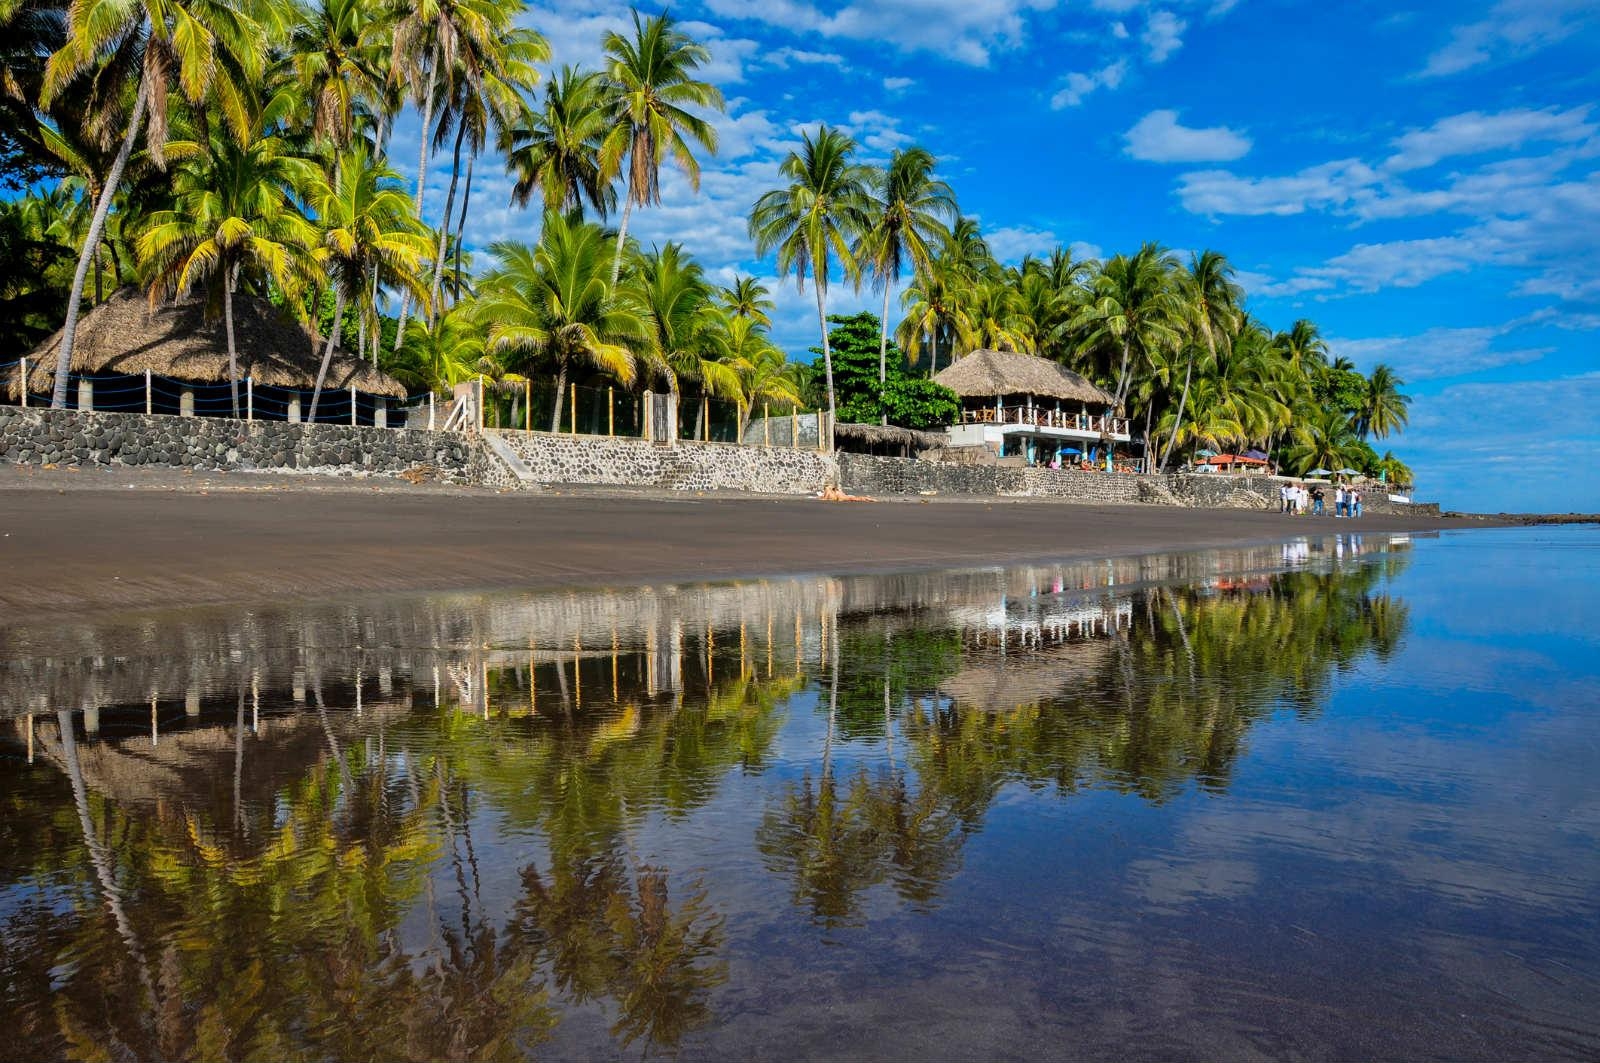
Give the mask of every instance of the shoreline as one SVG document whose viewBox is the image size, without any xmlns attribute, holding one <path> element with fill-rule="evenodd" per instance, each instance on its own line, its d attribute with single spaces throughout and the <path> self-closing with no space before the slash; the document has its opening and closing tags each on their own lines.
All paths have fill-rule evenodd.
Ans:
<svg viewBox="0 0 1600 1063">
<path fill-rule="evenodd" d="M 80 472 L 64 470 L 0 471 L 0 626 L 95 610 L 305 600 L 351 595 L 574 588 L 803 575 L 906 571 L 1083 559 L 1263 544 L 1306 535 L 1421 532 L 1511 526 L 1515 520 L 1416 516 L 1296 517 L 1256 510 L 1078 504 L 1013 498 L 892 498 L 873 503 L 826 503 L 810 497 L 555 490 L 531 493 L 372 481 L 227 474 Z"/>
</svg>

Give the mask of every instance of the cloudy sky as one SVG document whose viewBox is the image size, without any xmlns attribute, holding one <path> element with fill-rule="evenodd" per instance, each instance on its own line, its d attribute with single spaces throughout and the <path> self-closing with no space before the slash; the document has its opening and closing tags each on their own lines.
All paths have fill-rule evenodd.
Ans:
<svg viewBox="0 0 1600 1063">
<path fill-rule="evenodd" d="M 718 276 L 775 270 L 751 255 L 744 217 L 802 131 L 824 121 L 853 133 L 870 159 L 914 142 L 926 146 L 1004 261 L 1068 244 L 1089 255 L 1132 250 L 1151 239 L 1183 252 L 1212 247 L 1228 255 L 1250 293 L 1249 310 L 1277 329 L 1305 315 L 1364 370 L 1380 360 L 1398 368 L 1416 397 L 1409 431 L 1389 443 L 1418 470 L 1421 496 L 1476 510 L 1600 511 L 1600 369 L 1595 343 L 1600 301 L 1600 7 L 1582 0 L 1459 0 L 1434 4 L 1357 0 L 821 0 L 684 0 L 671 10 L 714 54 L 709 76 L 727 95 L 720 156 L 708 161 L 698 195 L 671 174 L 662 206 L 635 215 L 642 241 L 680 240 Z M 596 63 L 601 32 L 626 22 L 627 5 L 606 0 L 535 0 L 527 21 L 550 39 L 557 62 Z M 506 207 L 507 182 L 497 174 L 475 186 L 470 231 L 473 242 L 536 236 L 537 217 Z M 775 337 L 797 358 L 817 339 L 813 303 L 790 283 L 781 290 Z M 415 158 L 415 124 L 397 130 L 396 156 Z M 874 294 L 838 292 L 841 310 L 878 303 Z M 445 176 L 436 167 L 429 188 L 441 201 Z"/>
</svg>

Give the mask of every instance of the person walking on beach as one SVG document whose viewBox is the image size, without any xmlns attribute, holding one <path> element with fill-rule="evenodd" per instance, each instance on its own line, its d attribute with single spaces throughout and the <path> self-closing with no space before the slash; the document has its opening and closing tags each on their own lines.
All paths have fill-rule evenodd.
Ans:
<svg viewBox="0 0 1600 1063">
<path fill-rule="evenodd" d="M 1280 484 L 1280 513 L 1287 514 L 1290 510 L 1290 503 L 1292 487 L 1289 483 Z"/>
<path fill-rule="evenodd" d="M 1356 491 L 1351 491 L 1351 503 L 1352 517 L 1358 518 L 1361 516 L 1362 504 L 1362 500 L 1360 492 Z"/>
<path fill-rule="evenodd" d="M 1335 492 L 1335 514 L 1336 518 L 1341 518 L 1345 516 L 1346 500 L 1346 493 L 1343 484 L 1337 484 Z"/>
<path fill-rule="evenodd" d="M 1325 496 L 1322 488 L 1319 486 L 1312 490 L 1311 496 L 1312 502 L 1312 511 L 1313 515 L 1322 516 L 1325 512 L 1324 506 Z"/>
</svg>

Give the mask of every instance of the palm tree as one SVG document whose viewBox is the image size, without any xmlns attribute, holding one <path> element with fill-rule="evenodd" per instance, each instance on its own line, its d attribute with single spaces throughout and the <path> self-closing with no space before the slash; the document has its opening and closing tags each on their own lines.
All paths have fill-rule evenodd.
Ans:
<svg viewBox="0 0 1600 1063">
<path fill-rule="evenodd" d="M 387 97 L 387 75 L 385 57 L 375 42 L 389 31 L 384 9 L 361 0 L 317 0 L 309 5 L 295 7 L 298 20 L 291 32 L 286 55 L 294 90 L 310 108 L 312 135 L 339 148 L 348 147 L 356 134 L 358 114 L 363 107 L 382 107 Z"/>
<path fill-rule="evenodd" d="M 477 318 L 478 309 L 473 302 L 457 302 L 435 318 L 432 326 L 414 331 L 400 352 L 384 368 L 407 386 L 433 391 L 450 389 L 453 385 L 467 381 L 485 371 L 486 340 Z"/>
<path fill-rule="evenodd" d="M 700 169 L 691 141 L 714 156 L 718 141 L 715 127 L 688 108 L 710 109 L 721 113 L 725 106 L 721 92 L 711 84 L 696 79 L 696 72 L 710 60 L 710 51 L 676 28 L 674 20 L 666 13 L 643 21 L 634 9 L 632 38 L 609 31 L 604 40 L 608 86 L 612 99 L 615 127 L 606 147 L 606 173 L 615 173 L 626 162 L 624 205 L 616 241 L 616 249 L 611 273 L 613 285 L 619 275 L 631 209 L 660 203 L 659 179 L 661 163 L 670 156 L 686 175 L 693 190 L 698 191 Z"/>
<path fill-rule="evenodd" d="M 149 152 L 158 160 L 164 159 L 169 91 L 174 83 L 185 100 L 196 107 L 213 101 L 228 124 L 241 136 L 249 130 L 241 90 L 259 75 L 265 50 L 260 26 L 253 16 L 253 0 L 85 0 L 69 6 L 65 44 L 48 60 L 42 84 L 39 106 L 45 109 L 88 69 L 103 65 L 114 70 L 139 71 L 137 87 L 121 144 L 101 187 L 80 253 L 69 297 L 52 398 L 52 408 L 63 408 L 78 319 L 88 271 L 99 247 L 109 211 L 138 136 L 147 132 Z"/>
<path fill-rule="evenodd" d="M 971 300 L 967 311 L 970 316 L 972 341 L 977 348 L 1015 352 L 1031 352 L 1025 323 L 1020 316 L 1020 302 L 1016 291 L 1002 279 L 996 278 L 979 282 L 972 290 Z"/>
<path fill-rule="evenodd" d="M 1178 266 L 1173 254 L 1155 243 L 1146 243 L 1132 256 L 1118 255 L 1108 262 L 1095 280 L 1089 300 L 1074 320 L 1074 326 L 1083 331 L 1086 345 L 1112 349 L 1118 358 L 1114 392 L 1116 405 L 1121 406 L 1131 385 L 1133 354 L 1138 353 L 1142 361 L 1148 360 L 1148 352 L 1159 347 L 1170 347 L 1177 342 L 1183 309 L 1171 279 Z"/>
<path fill-rule="evenodd" d="M 490 355 L 522 365 L 535 359 L 553 363 L 558 374 L 551 431 L 558 430 L 567 375 L 582 364 L 608 373 L 627 386 L 635 380 L 637 360 L 633 351 L 649 343 L 649 325 L 641 309 L 610 283 L 607 273 L 605 234 L 599 227 L 573 216 L 552 212 L 546 213 L 538 246 L 499 241 L 490 248 L 499 263 L 480 283 L 479 316 L 488 323 L 487 348 Z"/>
<path fill-rule="evenodd" d="M 770 327 L 770 313 L 775 307 L 768 288 L 758 279 L 752 276 L 735 276 L 732 284 L 717 291 L 713 297 L 717 304 L 735 317 L 747 319 L 763 328 Z"/>
<path fill-rule="evenodd" d="M 880 324 L 880 351 L 879 380 L 880 392 L 887 382 L 888 305 L 891 288 L 899 282 L 902 269 L 908 262 L 915 274 L 925 270 L 931 262 L 936 248 L 948 234 L 943 220 L 958 216 L 954 192 L 946 182 L 933 178 L 934 156 L 922 147 L 893 151 L 887 167 L 874 173 L 870 227 L 862 234 L 857 254 L 864 267 L 869 268 L 884 292 Z M 881 423 L 888 424 L 885 412 Z"/>
<path fill-rule="evenodd" d="M 645 353 L 653 371 L 666 379 L 670 391 L 677 396 L 685 379 L 699 382 L 705 394 L 739 401 L 741 393 L 738 377 L 733 367 L 722 362 L 719 347 L 718 312 L 711 302 L 711 287 L 704 277 L 703 268 L 685 253 L 681 245 L 669 243 L 640 257 L 632 272 L 630 287 L 650 321 L 651 341 Z"/>
<path fill-rule="evenodd" d="M 370 321 L 376 316 L 369 281 L 375 277 L 380 284 L 399 288 L 426 305 L 427 293 L 420 266 L 429 249 L 429 241 L 395 172 L 384 163 L 371 157 L 362 143 L 335 154 L 331 172 L 317 172 L 307 195 L 320 234 L 312 257 L 331 281 L 335 294 L 334 314 L 314 388 L 308 419 L 314 422 L 321 391 L 342 326 L 343 313 L 351 302 Z"/>
<path fill-rule="evenodd" d="M 468 187 L 464 199 L 470 196 L 471 165 L 492 135 L 503 142 L 514 127 L 523 124 L 529 112 L 524 95 L 541 77 L 536 64 L 548 59 L 549 49 L 543 38 L 533 31 L 514 27 L 512 21 L 522 7 L 522 0 L 484 0 L 485 15 L 492 24 L 492 33 L 480 40 L 464 41 L 458 72 L 448 79 L 449 96 L 441 113 L 436 140 L 441 144 L 453 119 L 456 128 L 451 175 L 434 263 L 431 296 L 434 313 L 438 310 L 455 198 L 460 177 L 463 144 L 470 150 Z M 457 229 L 457 243 L 467 215 L 464 206 Z"/>
<path fill-rule="evenodd" d="M 1308 319 L 1295 320 L 1289 332 L 1277 334 L 1274 341 L 1303 372 L 1309 373 L 1328 364 L 1329 347 L 1316 324 Z"/>
<path fill-rule="evenodd" d="M 719 307 L 716 311 L 720 362 L 731 368 L 736 375 L 740 410 L 738 438 L 742 441 L 753 410 L 758 403 L 795 407 L 802 401 L 794 380 L 788 372 L 785 356 L 766 336 L 760 324 L 752 318 Z"/>
<path fill-rule="evenodd" d="M 1355 423 L 1356 432 L 1363 440 L 1373 437 L 1381 439 L 1400 430 L 1408 423 L 1409 415 L 1407 408 L 1412 400 L 1398 390 L 1406 384 L 1388 365 L 1379 363 L 1370 372 Z"/>
<path fill-rule="evenodd" d="M 507 165 L 517 178 L 511 194 L 514 204 L 526 207 L 536 189 L 541 192 L 545 211 L 581 211 L 585 202 L 603 219 L 615 208 L 616 192 L 605 174 L 602 159 L 605 138 L 611 126 L 603 78 L 598 72 L 585 72 L 569 65 L 562 68 L 545 87 L 543 108 L 528 112 L 525 123 L 511 130 Z"/>
<path fill-rule="evenodd" d="M 1297 441 L 1288 448 L 1287 459 L 1289 466 L 1301 474 L 1318 467 L 1338 469 L 1360 459 L 1361 446 L 1347 416 L 1340 410 L 1320 408 L 1296 423 L 1294 431 Z"/>
<path fill-rule="evenodd" d="M 945 253 L 936 257 L 915 280 L 901 298 L 908 312 L 897 331 L 898 341 L 912 364 L 917 362 L 925 345 L 931 357 L 930 378 L 938 369 L 938 355 L 941 344 L 954 356 L 955 348 L 970 346 L 972 331 L 970 313 L 972 280 L 953 254 Z"/>
<path fill-rule="evenodd" d="M 298 211 L 291 189 L 305 185 L 313 170 L 308 161 L 291 153 L 283 139 L 271 136 L 243 140 L 224 130 L 214 130 L 207 143 L 169 142 L 167 152 L 180 161 L 172 180 L 174 208 L 153 214 L 137 245 L 139 256 L 150 275 L 152 304 L 163 298 L 180 299 L 199 284 L 208 283 L 220 290 L 229 363 L 229 377 L 233 417 L 240 415 L 233 295 L 245 271 L 258 271 L 282 291 L 294 292 L 305 273 L 304 253 L 315 240 L 314 229 Z"/>
<path fill-rule="evenodd" d="M 780 174 L 791 182 L 787 187 L 769 191 L 758 198 L 751 211 L 748 228 L 758 256 L 777 250 L 780 276 L 793 271 L 802 293 L 808 269 L 811 274 L 815 291 L 824 358 L 831 448 L 832 423 L 837 409 L 826 313 L 826 296 L 830 278 L 830 259 L 837 259 L 846 277 L 857 274 L 853 245 L 869 224 L 871 170 L 851 161 L 858 146 L 852 138 L 824 124 L 815 135 L 803 134 L 801 149 L 789 153 L 780 167 Z"/>
<path fill-rule="evenodd" d="M 1210 362 L 1215 363 L 1219 336 L 1232 331 L 1238 324 L 1238 308 L 1244 297 L 1243 289 L 1232 280 L 1233 268 L 1219 252 L 1208 250 L 1192 256 L 1188 270 L 1179 276 L 1180 297 L 1186 307 L 1189 326 L 1208 354 Z M 1192 378 L 1195 344 L 1187 344 L 1184 381 L 1174 423 L 1174 432 L 1169 436 L 1158 470 L 1165 473 L 1182 421 Z"/>
</svg>

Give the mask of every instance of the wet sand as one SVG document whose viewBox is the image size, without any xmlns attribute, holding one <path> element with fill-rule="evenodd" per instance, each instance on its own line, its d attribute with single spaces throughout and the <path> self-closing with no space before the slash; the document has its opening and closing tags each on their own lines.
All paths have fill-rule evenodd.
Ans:
<svg viewBox="0 0 1600 1063">
<path fill-rule="evenodd" d="M 847 573 L 1107 556 L 1274 541 L 1301 534 L 1371 533 L 1484 527 L 1480 520 L 1367 516 L 1358 521 L 1287 517 L 1275 513 L 1148 506 L 1092 506 L 1009 499 L 899 499 L 870 503 L 827 503 L 815 499 L 585 492 L 503 493 L 480 489 L 242 474 L 187 475 L 126 470 L 18 470 L 0 469 L 0 624 L 95 609 L 325 597 L 358 593 L 591 586 L 808 573 Z"/>
</svg>

